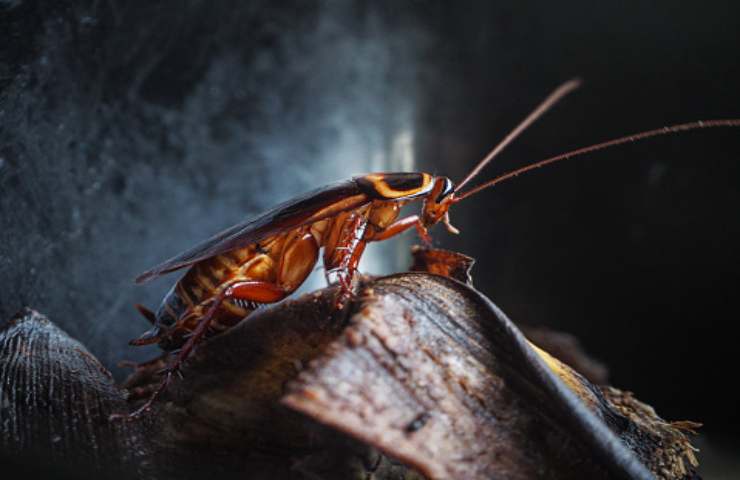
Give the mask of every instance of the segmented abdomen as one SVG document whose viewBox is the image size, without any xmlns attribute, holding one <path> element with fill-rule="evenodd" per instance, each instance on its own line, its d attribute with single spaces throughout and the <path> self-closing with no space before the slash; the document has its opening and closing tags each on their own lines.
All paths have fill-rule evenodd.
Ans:
<svg viewBox="0 0 740 480">
<path fill-rule="evenodd" d="M 245 248 L 232 251 L 193 265 L 167 295 L 164 299 L 157 313 L 157 324 L 162 330 L 160 345 L 165 350 L 177 349 L 184 343 L 188 334 L 194 330 L 222 289 L 231 282 L 254 279 L 274 281 L 274 267 L 277 263 L 273 256 L 279 257 L 282 242 L 278 241 L 283 235 L 263 241 L 264 245 L 271 247 L 271 251 L 261 245 L 251 245 Z M 231 328 L 261 305 L 256 302 L 230 298 L 222 303 L 210 324 L 205 336 L 209 337 Z"/>
</svg>

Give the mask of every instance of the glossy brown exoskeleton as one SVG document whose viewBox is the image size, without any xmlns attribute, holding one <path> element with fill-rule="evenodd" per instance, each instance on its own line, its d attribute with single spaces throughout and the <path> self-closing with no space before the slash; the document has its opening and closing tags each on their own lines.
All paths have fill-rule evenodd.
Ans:
<svg viewBox="0 0 740 480">
<path fill-rule="evenodd" d="M 154 328 L 132 342 L 135 346 L 158 342 L 165 350 L 186 348 L 201 336 L 208 336 L 231 327 L 261 305 L 277 302 L 296 290 L 313 270 L 323 247 L 323 262 L 328 280 L 336 278 L 341 288 L 339 304 L 351 290 L 351 282 L 367 242 L 385 240 L 414 226 L 425 239 L 427 235 L 425 221 L 416 215 L 398 220 L 400 209 L 408 201 L 433 194 L 426 201 L 432 203 L 450 194 L 452 183 L 445 177 L 436 178 L 426 173 L 383 173 L 362 176 L 328 186 L 285 203 L 255 219 L 232 228 L 143 274 L 136 280 L 142 282 L 157 275 L 188 266 L 189 270 L 168 293 L 156 314 L 140 309 L 154 324 Z M 191 341 L 184 339 L 192 333 Z"/>
<path fill-rule="evenodd" d="M 386 240 L 414 227 L 425 243 L 430 243 L 428 228 L 441 221 L 451 233 L 459 233 L 449 222 L 448 210 L 450 206 L 477 192 L 526 171 L 588 152 L 657 135 L 699 128 L 740 125 L 737 119 L 696 122 L 645 132 L 580 149 L 535 163 L 497 177 L 464 193 L 459 192 L 489 162 L 517 136 L 556 102 L 578 86 L 578 81 L 570 81 L 558 88 L 508 135 L 456 186 L 446 177 L 420 173 L 376 173 L 364 175 L 318 189 L 282 204 L 255 219 L 234 226 L 140 275 L 136 281 L 140 283 L 163 274 L 187 267 L 187 271 L 166 296 L 156 314 L 139 305 L 140 312 L 154 324 L 152 329 L 130 343 L 134 345 L 158 344 L 166 351 L 177 352 L 177 356 L 156 393 L 133 416 L 145 411 L 201 340 L 230 328 L 261 306 L 282 300 L 298 288 L 313 269 L 323 247 L 323 262 L 329 282 L 335 279 L 339 285 L 338 307 L 350 296 L 357 267 L 367 243 Z M 423 200 L 422 213 L 398 219 L 401 207 L 416 200 Z"/>
</svg>

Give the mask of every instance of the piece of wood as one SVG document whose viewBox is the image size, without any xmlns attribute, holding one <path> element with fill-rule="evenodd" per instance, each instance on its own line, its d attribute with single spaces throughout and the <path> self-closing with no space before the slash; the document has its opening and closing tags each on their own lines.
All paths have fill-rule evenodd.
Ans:
<svg viewBox="0 0 740 480">
<path fill-rule="evenodd" d="M 149 444 L 143 433 L 144 423 L 112 423 L 107 420 L 109 415 L 127 408 L 125 391 L 115 385 L 111 375 L 86 348 L 37 312 L 25 308 L 0 328 L 0 457 L 13 462 L 17 466 L 26 465 L 27 471 L 48 478 L 89 478 L 104 475 L 108 478 L 125 478 L 145 475 L 145 460 L 150 456 Z"/>
<path fill-rule="evenodd" d="M 334 311 L 335 288 L 325 289 L 256 313 L 232 329 L 201 344 L 183 372 L 149 414 L 133 422 L 110 424 L 106 415 L 134 408 L 158 377 L 153 373 L 164 364 L 160 361 L 139 369 L 127 384 L 133 394 L 128 408 L 100 365 L 78 344 L 44 320 L 10 325 L 0 335 L 3 392 L 30 392 L 34 402 L 24 404 L 21 395 L 13 397 L 14 405 L 32 405 L 14 410 L 16 429 L 2 426 L 3 446 L 28 454 L 30 445 L 43 445 L 56 437 L 45 425 L 75 426 L 95 438 L 95 452 L 82 452 L 90 438 L 77 434 L 66 437 L 58 452 L 33 448 L 47 459 L 91 457 L 96 469 L 110 464 L 140 478 L 175 479 L 225 478 L 356 479 L 426 478 L 449 479 L 693 478 L 696 461 L 686 435 L 697 425 L 688 422 L 666 423 L 647 406 L 615 388 L 595 386 L 543 350 L 531 344 L 493 303 L 468 285 L 447 277 L 411 272 L 378 279 L 364 279 L 358 295 L 345 311 Z M 20 363 L 15 359 L 28 351 L 37 352 Z M 93 398 L 102 406 L 80 408 Z M 61 385 L 55 367 L 67 372 Z"/>
<path fill-rule="evenodd" d="M 607 476 L 606 468 L 586 445 L 567 428 L 570 424 L 555 407 L 557 400 L 550 397 L 523 363 L 535 359 L 522 357 L 522 348 L 528 348 L 516 329 L 471 290 L 457 282 L 423 274 L 409 274 L 377 280 L 362 293 L 361 306 L 342 336 L 312 368 L 301 374 L 284 403 L 338 429 L 345 431 L 416 468 L 429 478 L 501 478 L 505 479 L 550 478 L 601 478 Z"/>
<path fill-rule="evenodd" d="M 528 342 L 510 321 L 488 299 L 461 282 L 426 274 L 402 274 L 366 282 L 347 317 L 332 311 L 333 290 L 324 290 L 261 313 L 200 348 L 197 358 L 185 370 L 185 379 L 175 385 L 165 416 L 181 410 L 177 425 L 195 425 L 201 439 L 188 432 L 176 442 L 213 442 L 212 436 L 219 434 L 219 442 L 233 446 L 237 441 L 227 436 L 230 428 L 241 433 L 241 448 L 252 452 L 255 437 L 271 444 L 276 451 L 326 451 L 323 441 L 307 433 L 316 427 L 281 409 L 280 403 L 382 452 L 388 457 L 397 459 L 430 478 L 585 478 L 652 478 L 651 473 L 669 472 L 664 478 L 691 478 L 695 461 L 684 433 L 656 416 L 640 424 L 632 413 L 638 411 L 638 404 L 615 404 L 609 391 L 593 385 L 569 368 Z M 667 425 L 671 434 L 655 436 L 648 425 Z"/>
</svg>

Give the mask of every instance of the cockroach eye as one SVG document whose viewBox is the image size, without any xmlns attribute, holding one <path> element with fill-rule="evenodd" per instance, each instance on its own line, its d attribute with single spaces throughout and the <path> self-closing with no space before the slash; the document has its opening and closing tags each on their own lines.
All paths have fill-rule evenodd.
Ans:
<svg viewBox="0 0 740 480">
<path fill-rule="evenodd" d="M 446 196 L 450 194 L 453 190 L 454 186 L 452 182 L 449 178 L 444 177 L 444 186 L 442 190 L 435 200 L 435 203 L 441 203 Z"/>
</svg>

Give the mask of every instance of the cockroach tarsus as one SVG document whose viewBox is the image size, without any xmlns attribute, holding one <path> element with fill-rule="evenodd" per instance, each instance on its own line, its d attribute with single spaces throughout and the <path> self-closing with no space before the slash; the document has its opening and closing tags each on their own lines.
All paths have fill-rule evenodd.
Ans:
<svg viewBox="0 0 740 480">
<path fill-rule="evenodd" d="M 133 418 L 148 410 L 156 398 L 161 394 L 200 341 L 231 328 L 261 306 L 277 302 L 294 292 L 305 280 L 319 259 L 319 252 L 323 247 L 323 262 L 328 282 L 339 284 L 336 306 L 340 309 L 351 296 L 358 264 L 368 242 L 383 241 L 414 228 L 426 245 L 432 243 L 427 229 L 440 222 L 452 233 L 459 233 L 449 220 L 449 208 L 467 197 L 524 172 L 576 156 L 613 146 L 656 136 L 703 128 L 740 126 L 740 119 L 709 120 L 676 125 L 619 138 L 576 150 L 527 165 L 499 176 L 465 192 L 461 191 L 483 168 L 528 127 L 565 96 L 579 86 L 579 80 L 571 80 L 558 87 L 477 164 L 466 177 L 455 186 L 449 178 L 420 172 L 371 173 L 323 187 L 284 203 L 256 218 L 231 227 L 140 275 L 135 281 L 141 283 L 163 274 L 189 267 L 186 273 L 170 290 L 155 313 L 140 305 L 135 306 L 153 325 L 152 329 L 129 343 L 133 345 L 158 344 L 165 351 L 176 353 L 174 361 L 164 372 L 164 377 L 159 387 L 143 406 L 128 415 L 117 415 L 118 418 Z M 420 214 L 398 219 L 402 205 L 418 200 L 423 200 Z"/>
</svg>

